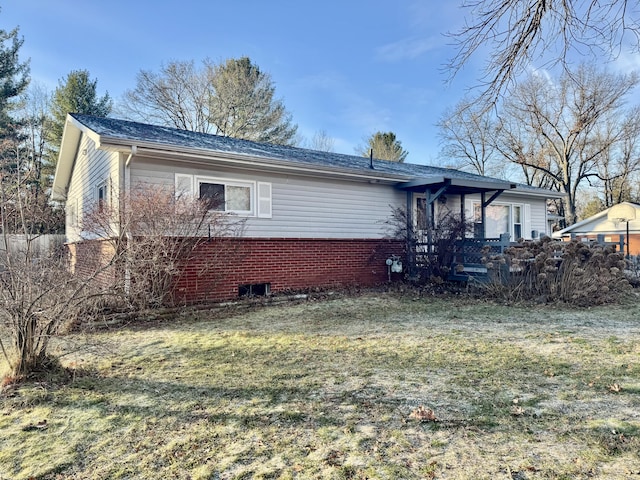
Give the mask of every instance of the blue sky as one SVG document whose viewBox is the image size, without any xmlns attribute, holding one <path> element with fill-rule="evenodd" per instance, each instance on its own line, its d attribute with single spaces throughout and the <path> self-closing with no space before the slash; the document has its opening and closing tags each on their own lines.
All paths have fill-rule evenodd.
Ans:
<svg viewBox="0 0 640 480">
<path fill-rule="evenodd" d="M 351 154 L 375 131 L 393 131 L 409 153 L 407 161 L 414 163 L 438 163 L 439 143 L 435 124 L 447 108 L 455 105 L 471 87 L 477 85 L 484 59 L 478 55 L 450 84 L 444 67 L 455 51 L 445 33 L 458 30 L 464 20 L 459 0 L 442 1 L 430 0 L 326 0 L 322 1 L 286 0 L 184 1 L 154 0 L 6 0 L 0 8 L 0 28 L 8 30 L 18 25 L 25 40 L 20 58 L 30 60 L 32 79 L 52 91 L 71 70 L 86 69 L 98 80 L 99 94 L 108 91 L 117 102 L 125 90 L 135 86 L 136 74 L 142 69 L 157 71 L 162 63 L 172 60 L 201 60 L 208 58 L 217 62 L 246 55 L 272 76 L 278 96 L 282 98 L 302 136 L 308 139 L 322 129 L 335 140 L 335 151 Z M 627 72 L 640 65 L 640 56 L 623 54 L 613 65 L 614 70 Z"/>
<path fill-rule="evenodd" d="M 456 103 L 474 81 L 475 75 L 459 76 L 448 86 L 443 67 L 454 51 L 444 33 L 460 26 L 462 20 L 457 1 L 397 0 L 393 2 L 374 0 L 307 2 L 303 0 L 170 1 L 120 0 L 10 0 L 3 3 L 0 12 L 0 27 L 8 30 L 18 25 L 25 40 L 20 58 L 30 60 L 32 79 L 52 91 L 71 70 L 86 69 L 97 79 L 99 93 L 107 91 L 117 102 L 125 90 L 134 87 L 136 74 L 141 69 L 158 70 L 162 62 L 193 59 L 198 62 L 208 57 L 215 61 L 246 55 L 272 76 L 278 96 L 282 98 L 302 136 L 310 139 L 316 131 L 323 130 L 335 139 L 335 151 L 351 154 L 374 131 L 393 131 L 409 153 L 408 161 L 415 163 L 435 163 L 439 149 L 435 124 L 445 108 Z"/>
</svg>

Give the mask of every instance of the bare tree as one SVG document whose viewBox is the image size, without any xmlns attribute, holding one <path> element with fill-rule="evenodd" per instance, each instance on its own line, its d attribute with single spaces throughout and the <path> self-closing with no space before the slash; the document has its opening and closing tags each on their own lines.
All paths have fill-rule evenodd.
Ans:
<svg viewBox="0 0 640 480">
<path fill-rule="evenodd" d="M 316 131 L 310 142 L 308 144 L 308 148 L 319 151 L 330 152 L 334 152 L 335 144 L 334 138 L 330 137 L 325 130 Z"/>
<path fill-rule="evenodd" d="M 482 49 L 489 47 L 491 51 L 484 71 L 483 82 L 485 86 L 484 98 L 493 103 L 529 64 L 541 59 L 547 67 L 559 64 L 566 70 L 571 70 L 567 55 L 574 50 L 583 56 L 589 53 L 593 59 L 615 58 L 627 45 L 633 53 L 640 49 L 640 19 L 638 15 L 637 2 L 625 0 L 521 0 L 462 0 L 462 8 L 466 9 L 470 18 L 460 30 L 450 35 L 456 43 L 457 52 L 448 65 L 452 77 L 458 72 Z"/>
<path fill-rule="evenodd" d="M 48 172 L 43 168 L 46 148 L 48 123 L 46 121 L 49 114 L 49 93 L 43 85 L 36 83 L 32 81 L 26 91 L 21 94 L 20 103 L 21 108 L 17 115 L 22 119 L 22 129 L 25 139 L 26 154 L 33 164 L 33 170 L 34 180 L 38 182 L 40 186 L 36 194 L 50 184 L 46 178 L 48 174 L 54 172 Z"/>
<path fill-rule="evenodd" d="M 463 99 L 452 109 L 445 112 L 437 124 L 441 141 L 443 145 L 441 154 L 447 161 L 452 162 L 451 166 L 458 169 L 469 170 L 480 175 L 496 176 L 500 170 L 504 168 L 505 163 L 496 157 L 493 137 L 495 133 L 495 119 L 491 110 L 479 108 L 470 99 Z"/>
<path fill-rule="evenodd" d="M 173 61 L 162 65 L 158 73 L 148 70 L 141 70 L 138 74 L 136 87 L 125 92 L 123 101 L 118 106 L 119 113 L 134 120 L 144 121 L 149 123 L 206 133 L 215 132 L 215 126 L 209 121 L 210 115 L 209 111 L 210 99 L 213 94 L 212 88 L 207 79 L 207 75 L 210 65 L 208 61 L 204 61 L 202 69 L 198 69 L 193 61 Z"/>
<path fill-rule="evenodd" d="M 502 123 L 498 145 L 500 151 L 520 166 L 542 176 L 546 185 L 552 184 L 554 188 L 566 194 L 566 220 L 572 224 L 576 221 L 576 201 L 578 190 L 586 182 L 594 182 L 601 176 L 599 170 L 607 154 L 617 150 L 625 138 L 629 140 L 637 136 L 637 131 L 628 127 L 625 98 L 638 83 L 637 75 L 616 75 L 599 71 L 595 68 L 582 65 L 574 72 L 564 74 L 556 84 L 536 74 L 529 75 L 527 79 L 509 91 L 510 95 L 502 105 L 500 117 Z"/>
<path fill-rule="evenodd" d="M 203 61 L 201 68 L 197 68 L 193 61 L 174 61 L 162 66 L 159 73 L 146 70 L 139 71 L 136 88 L 125 92 L 123 101 L 118 108 L 120 113 L 128 118 L 187 130 L 279 144 L 291 144 L 295 141 L 297 125 L 293 124 L 282 100 L 275 98 L 275 87 L 269 74 L 264 72 L 247 57 L 231 59 L 217 65 L 208 60 Z"/>
<path fill-rule="evenodd" d="M 606 143 L 606 138 L 618 135 L 618 141 L 608 144 L 607 148 L 603 150 L 598 167 L 598 182 L 593 182 L 600 189 L 604 199 L 603 206 L 607 208 L 624 201 L 633 201 L 637 194 L 638 174 L 640 170 L 640 107 L 635 107 L 622 118 L 613 118 L 600 127 L 597 142 Z"/>
<path fill-rule="evenodd" d="M 522 177 L 523 183 L 540 188 L 558 189 L 552 177 L 545 174 L 545 169 L 550 169 L 552 156 L 549 152 L 549 148 L 531 131 L 523 127 L 519 116 L 501 115 L 491 140 L 496 150 L 502 156 L 503 161 L 510 162 L 519 168 L 518 174 Z M 529 166 L 534 163 L 537 167 Z"/>
</svg>

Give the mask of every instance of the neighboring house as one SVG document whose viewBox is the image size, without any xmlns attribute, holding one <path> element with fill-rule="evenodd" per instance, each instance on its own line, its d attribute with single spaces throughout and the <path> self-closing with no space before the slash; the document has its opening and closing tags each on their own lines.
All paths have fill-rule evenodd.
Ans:
<svg viewBox="0 0 640 480">
<path fill-rule="evenodd" d="M 553 237 L 567 239 L 575 238 L 584 241 L 598 241 L 602 243 L 612 243 L 618 245 L 624 245 L 624 253 L 627 254 L 627 246 L 629 255 L 640 255 L 640 205 L 629 202 L 622 202 L 566 228 L 553 233 Z M 627 245 L 627 232 L 629 233 Z"/>
<path fill-rule="evenodd" d="M 215 191 L 225 196 L 225 210 L 246 219 L 244 236 L 236 241 L 243 253 L 217 280 L 187 279 L 181 282 L 178 293 L 186 301 L 215 300 L 236 297 L 253 285 L 258 292 L 295 290 L 336 285 L 372 285 L 388 279 L 387 257 L 403 252 L 403 240 L 390 240 L 388 222 L 394 209 L 408 207 L 409 221 L 434 223 L 441 212 L 450 211 L 476 223 L 475 235 L 482 237 L 497 237 L 507 232 L 513 240 L 535 238 L 547 232 L 547 198 L 560 198 L 558 193 L 445 168 L 377 160 L 362 157 L 253 142 L 120 120 L 72 114 L 67 117 L 53 188 L 53 199 L 66 202 L 67 241 L 73 253 L 82 242 L 80 230 L 84 213 L 98 202 L 113 203 L 140 184 L 173 187 L 175 191 L 199 195 Z M 83 259 L 77 256 L 75 266 L 81 266 Z"/>
</svg>

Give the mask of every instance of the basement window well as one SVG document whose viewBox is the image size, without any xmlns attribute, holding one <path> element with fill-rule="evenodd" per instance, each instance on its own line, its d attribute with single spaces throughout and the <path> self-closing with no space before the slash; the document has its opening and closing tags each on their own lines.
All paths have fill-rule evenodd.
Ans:
<svg viewBox="0 0 640 480">
<path fill-rule="evenodd" d="M 260 283 L 256 284 L 240 285 L 238 289 L 238 293 L 239 297 L 267 296 L 270 294 L 270 283 Z"/>
</svg>

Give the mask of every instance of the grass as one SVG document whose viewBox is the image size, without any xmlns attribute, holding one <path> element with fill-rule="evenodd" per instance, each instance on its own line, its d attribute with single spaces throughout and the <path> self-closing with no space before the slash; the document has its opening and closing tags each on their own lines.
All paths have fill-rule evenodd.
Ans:
<svg viewBox="0 0 640 480">
<path fill-rule="evenodd" d="M 415 299 L 404 295 L 370 295 L 263 308 L 231 314 L 186 310 L 172 319 L 142 326 L 134 325 L 92 334 L 84 349 L 79 347 L 82 336 L 63 338 L 57 347 L 74 376 L 70 382 L 30 384 L 5 391 L 0 400 L 0 479 L 157 479 L 333 478 L 338 479 L 521 479 L 640 478 L 640 307 L 626 306 L 574 310 L 545 307 L 511 307 L 452 299 Z M 420 406 L 433 410 L 437 421 L 421 421 L 410 414 Z"/>
</svg>

